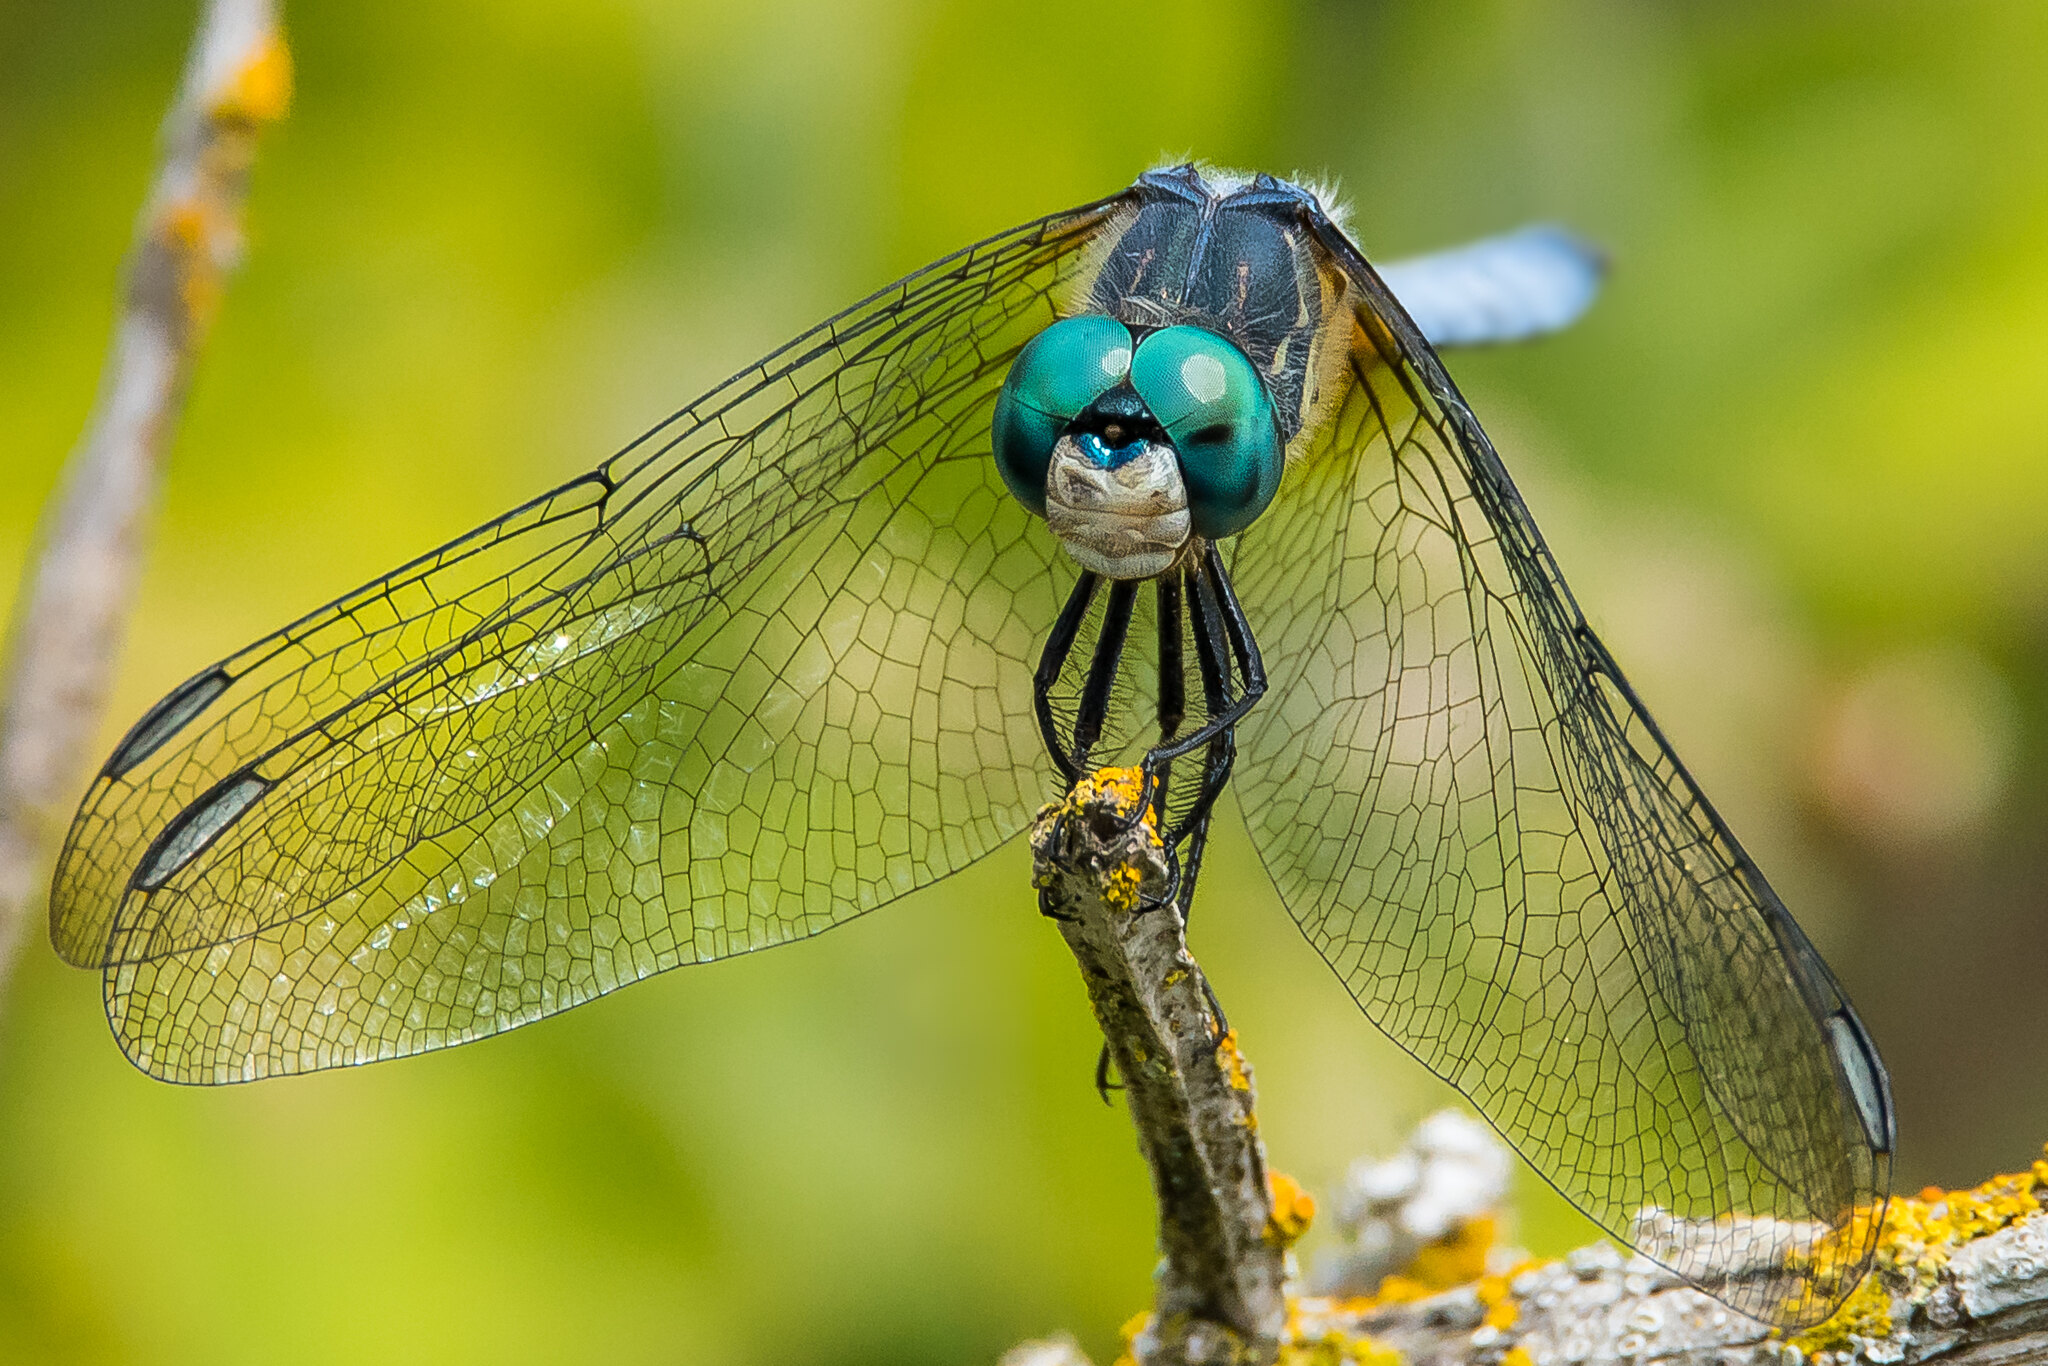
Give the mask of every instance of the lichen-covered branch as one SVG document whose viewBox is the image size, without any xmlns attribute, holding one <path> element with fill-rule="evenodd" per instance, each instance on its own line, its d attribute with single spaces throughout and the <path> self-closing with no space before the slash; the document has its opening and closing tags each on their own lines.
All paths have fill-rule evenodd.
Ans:
<svg viewBox="0 0 2048 1366">
<path fill-rule="evenodd" d="M 164 153 L 136 233 L 109 357 L 96 406 L 44 518 L 12 623 L 0 701 L 0 983 L 4 983 L 61 829 L 85 781 L 119 651 L 159 474 L 193 362 L 239 250 L 241 207 L 258 131 L 283 115 L 290 94 L 290 65 L 273 0 L 209 0 L 162 135 Z"/>
<path fill-rule="evenodd" d="M 1507 1153 L 1477 1122 L 1449 1112 L 1424 1122 L 1405 1152 L 1389 1160 L 1357 1165 L 1336 1201 L 1341 1243 L 1320 1255 L 1316 1295 L 1288 1295 L 1279 1359 L 1283 1366 L 1706 1366 L 1913 1366 L 2006 1366 L 2048 1361 L 2048 1160 L 1969 1190 L 1896 1198 L 1884 1212 L 1875 1271 L 1832 1319 L 1789 1338 L 1735 1312 L 1650 1261 L 1599 1242 L 1556 1261 L 1535 1261 L 1493 1244 Z M 1089 1366 L 1077 1348 L 1064 1342 L 1021 1346 L 1005 1366 Z"/>
<path fill-rule="evenodd" d="M 1143 788 L 1136 770 L 1105 770 L 1080 783 L 1065 803 L 1042 811 L 1032 834 L 1036 886 L 1076 959 L 1154 1180 L 1160 1213 L 1161 1265 L 1154 1316 L 1132 1349 L 1141 1366 L 1233 1366 L 1274 1361 L 1285 1320 L 1283 1285 L 1287 1242 L 1305 1220 L 1285 1182 L 1278 1218 L 1254 1117 L 1252 1076 L 1231 1035 L 1220 1032 L 1199 967 L 1188 953 L 1178 910 L 1147 900 L 1165 891 L 1166 855 L 1150 819 L 1136 820 Z"/>
<path fill-rule="evenodd" d="M 1599 1243 L 1553 1263 L 1523 1263 L 1448 1291 L 1411 1298 L 1303 1299 L 1291 1303 L 1290 1340 L 1342 1347 L 1329 1363 L 1401 1360 L 1413 1366 L 1500 1362 L 1503 1366 L 1652 1361 L 1680 1366 L 1759 1366 L 1803 1361 L 1818 1366 L 1936 1362 L 1975 1366 L 2048 1360 L 2048 1161 L 2024 1174 L 1997 1178 L 1976 1189 L 1895 1199 L 1885 1215 L 1875 1271 L 1831 1320 L 1787 1339 L 1692 1289 L 1658 1265 Z"/>
</svg>

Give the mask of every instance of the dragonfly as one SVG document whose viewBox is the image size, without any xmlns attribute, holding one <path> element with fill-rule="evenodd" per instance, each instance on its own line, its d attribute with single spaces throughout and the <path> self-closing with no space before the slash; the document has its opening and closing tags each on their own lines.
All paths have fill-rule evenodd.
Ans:
<svg viewBox="0 0 2048 1366">
<path fill-rule="evenodd" d="M 1375 271 L 1323 190 L 1190 164 L 1152 170 L 1118 194 L 1007 230 L 910 274 L 739 372 L 590 471 L 197 672 L 135 722 L 94 780 L 64 843 L 49 905 L 55 949 L 99 973 L 115 1039 L 141 1071 L 175 1083 L 228 1083 L 395 1058 L 504 1032 L 660 972 L 811 937 L 962 869 L 1025 830 L 1041 801 L 1093 765 L 1135 760 L 1175 867 L 1173 909 L 1188 913 L 1218 795 L 1229 784 L 1281 902 L 1368 1018 L 1475 1105 L 1547 1180 L 1606 1229 L 1746 1315 L 1789 1327 L 1824 1318 L 1870 1266 L 1895 1135 L 1885 1068 L 1837 980 L 1675 754 L 1577 604 L 1505 467 L 1435 350 L 1550 331 L 1586 307 L 1599 267 L 1573 239 L 1543 228 Z"/>
</svg>

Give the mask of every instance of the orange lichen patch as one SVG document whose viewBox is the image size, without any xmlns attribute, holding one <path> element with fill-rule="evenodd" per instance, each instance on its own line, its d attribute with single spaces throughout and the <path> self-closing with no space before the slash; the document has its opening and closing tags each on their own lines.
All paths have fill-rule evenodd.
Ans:
<svg viewBox="0 0 2048 1366">
<path fill-rule="evenodd" d="M 1331 1321 L 1331 1301 L 1290 1296 L 1286 1300 L 1287 1317 L 1275 1366 L 1406 1366 L 1401 1351 L 1368 1336 L 1346 1332 L 1342 1326 Z M 1123 1347 L 1112 1366 L 1136 1366 L 1135 1344 L 1140 1337 L 1156 1329 L 1156 1315 L 1146 1311 L 1125 1322 L 1118 1332 Z"/>
<path fill-rule="evenodd" d="M 1441 1238 L 1424 1244 L 1405 1270 L 1405 1276 L 1427 1287 L 1425 1293 L 1435 1293 L 1477 1280 L 1486 1273 L 1488 1254 L 1495 1243 L 1498 1231 L 1495 1219 L 1490 1216 L 1478 1216 L 1462 1223 Z"/>
<path fill-rule="evenodd" d="M 1346 1312 L 1362 1314 L 1376 1308 L 1392 1304 L 1411 1303 L 1439 1293 L 1441 1288 L 1400 1273 L 1393 1273 L 1384 1277 L 1374 1293 L 1368 1296 L 1353 1297 L 1341 1302 Z"/>
<path fill-rule="evenodd" d="M 207 113 L 215 119 L 256 124 L 273 122 L 283 117 L 289 106 L 293 84 L 293 68 L 290 52 L 281 35 L 273 31 L 261 40 L 254 50 L 210 100 Z"/>
<path fill-rule="evenodd" d="M 1404 1366 L 1405 1359 L 1399 1350 L 1389 1345 L 1379 1343 L 1368 1337 L 1361 1336 L 1350 1339 L 1347 1349 L 1355 1366 Z"/>
<path fill-rule="evenodd" d="M 1104 904 L 1112 911 L 1119 914 L 1130 914 L 1136 911 L 1140 901 L 1143 876 L 1140 870 L 1125 864 L 1119 864 L 1107 870 L 1101 878 L 1101 893 Z"/>
<path fill-rule="evenodd" d="M 1136 1314 L 1122 1325 L 1119 1330 L 1122 1349 L 1112 1366 L 1135 1366 L 1134 1341 L 1151 1326 L 1154 1315 L 1147 1311 Z"/>
<path fill-rule="evenodd" d="M 1252 1085 L 1247 1064 L 1236 1042 L 1235 1030 L 1224 1033 L 1217 1044 L 1216 1055 L 1228 1075 L 1232 1088 L 1240 1092 L 1249 1091 Z"/>
<path fill-rule="evenodd" d="M 2048 1191 L 2048 1160 L 2040 1160 L 2024 1172 L 1998 1176 L 1972 1189 L 1951 1191 L 1929 1186 L 1916 1197 L 1896 1198 L 1885 1208 L 1877 1239 L 1877 1272 L 1856 1289 L 1831 1318 L 1791 1339 L 1807 1352 L 1847 1346 L 1850 1335 L 1879 1338 L 1891 1332 L 1895 1293 L 1910 1306 L 1934 1291 L 1939 1275 L 1957 1249 L 2042 1210 Z M 1803 1305 L 1830 1302 L 1841 1293 L 1844 1262 L 1866 1243 L 1875 1210 L 1859 1209 L 1843 1229 L 1821 1241 L 1806 1260 L 1810 1284 L 1786 1305 L 1795 1314 Z"/>
<path fill-rule="evenodd" d="M 192 198 L 175 201 L 165 206 L 158 220 L 161 233 L 168 245 L 183 252 L 196 252 L 206 246 L 210 235 L 210 224 L 206 206 Z"/>
<path fill-rule="evenodd" d="M 1333 1331 L 1313 1341 L 1297 1341 L 1291 1337 L 1282 1344 L 1275 1366 L 1348 1366 L 1352 1360 L 1345 1351 L 1348 1345 L 1342 1335 Z"/>
<path fill-rule="evenodd" d="M 1069 804 L 1076 808 L 1098 795 L 1112 799 L 1120 808 L 1135 808 L 1145 798 L 1146 786 L 1142 770 L 1136 767 L 1099 769 L 1078 781 L 1069 797 Z M 1144 818 L 1149 825 L 1155 821 L 1155 814 L 1148 805 Z"/>
<path fill-rule="evenodd" d="M 1533 1358 L 1527 1349 L 1518 1345 L 1508 1349 L 1502 1356 L 1500 1366 L 1534 1366 Z"/>
<path fill-rule="evenodd" d="M 1482 1276 L 1475 1287 L 1477 1297 L 1485 1310 L 1482 1321 L 1485 1326 L 1504 1331 L 1514 1326 L 1519 1317 L 1519 1305 L 1509 1294 L 1509 1277 L 1501 1275 Z"/>
<path fill-rule="evenodd" d="M 1297 1242 L 1308 1230 L 1315 1214 L 1315 1201 L 1296 1181 L 1282 1173 L 1268 1171 L 1267 1184 L 1272 1207 L 1263 1235 L 1268 1244 L 1285 1248 Z"/>
<path fill-rule="evenodd" d="M 1821 1351 L 1845 1350 L 1853 1346 L 1852 1337 L 1881 1339 L 1889 1336 L 1893 1327 L 1891 1297 L 1877 1276 L 1867 1278 L 1831 1318 L 1790 1339 L 1808 1358 Z"/>
<path fill-rule="evenodd" d="M 1399 1350 L 1370 1337 L 1349 1332 L 1329 1299 L 1292 1297 L 1287 1298 L 1287 1320 L 1278 1361 L 1281 1366 L 1403 1366 L 1404 1358 Z"/>
<path fill-rule="evenodd" d="M 223 240 L 232 236 L 231 210 L 196 194 L 167 202 L 157 211 L 155 236 L 165 254 L 170 258 L 184 316 L 203 329 L 215 314 L 222 294 L 221 262 L 224 255 Z"/>
</svg>

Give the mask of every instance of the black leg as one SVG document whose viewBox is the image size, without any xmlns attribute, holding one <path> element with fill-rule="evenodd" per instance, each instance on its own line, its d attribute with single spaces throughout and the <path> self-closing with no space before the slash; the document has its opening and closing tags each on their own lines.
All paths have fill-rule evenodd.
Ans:
<svg viewBox="0 0 2048 1366">
<path fill-rule="evenodd" d="M 1232 648 L 1238 662 L 1244 690 L 1244 698 L 1239 716 L 1265 694 L 1268 685 L 1260 652 L 1215 546 L 1208 546 L 1204 567 L 1205 576 L 1216 592 Z"/>
<path fill-rule="evenodd" d="M 1187 853 L 1183 856 L 1176 899 L 1184 924 L 1189 916 L 1209 832 L 1209 820 L 1205 817 L 1195 824 L 1188 834 Z"/>
<path fill-rule="evenodd" d="M 1074 732 L 1071 766 L 1076 774 L 1085 769 L 1089 752 L 1099 739 L 1106 718 L 1117 671 L 1126 642 L 1137 589 L 1135 580 L 1112 581 L 1101 630 L 1080 699 Z"/>
<path fill-rule="evenodd" d="M 1072 784 L 1082 775 L 1068 757 L 1068 748 L 1061 739 L 1051 710 L 1050 693 L 1068 659 L 1099 582 L 1098 575 L 1083 570 L 1048 638 L 1034 680 L 1034 703 L 1042 738 L 1050 755 L 1067 783 Z"/>
<path fill-rule="evenodd" d="M 1263 696 L 1268 686 L 1262 660 L 1218 555 L 1211 546 L 1199 568 L 1188 570 L 1198 657 L 1206 669 L 1211 660 L 1203 655 L 1205 648 L 1213 654 L 1213 662 L 1228 675 L 1231 654 L 1235 654 L 1243 690 L 1234 701 L 1227 697 L 1220 712 L 1213 710 L 1203 725 L 1171 744 L 1158 747 L 1147 756 L 1149 764 L 1182 756 L 1232 728 Z"/>
<path fill-rule="evenodd" d="M 1158 716 L 1160 744 L 1170 743 L 1185 718 L 1186 703 L 1183 652 L 1182 585 L 1178 575 L 1169 574 L 1157 580 L 1159 680 Z M 1171 760 L 1162 761 L 1157 774 L 1154 804 L 1155 822 L 1164 825 Z"/>
<path fill-rule="evenodd" d="M 1217 724 L 1218 719 L 1242 713 L 1233 700 L 1229 632 L 1219 593 L 1206 573 L 1192 569 L 1188 573 L 1197 661 L 1204 691 L 1205 707 L 1211 721 L 1195 733 L 1208 732 L 1207 751 L 1196 799 L 1170 836 L 1175 846 L 1199 827 L 1205 829 L 1210 810 L 1228 778 L 1235 756 L 1234 730 L 1229 723 Z"/>
<path fill-rule="evenodd" d="M 1183 920 L 1183 929 L 1190 912 L 1209 831 L 1209 815 L 1205 813 L 1189 834 L 1189 843 L 1179 890 L 1179 907 Z M 1223 1036 L 1229 1032 L 1227 1017 L 1204 973 L 1201 983 L 1205 996 L 1217 1023 L 1216 1039 L 1219 1044 Z"/>
<path fill-rule="evenodd" d="M 1110 1092 L 1124 1089 L 1120 1081 L 1111 1081 L 1112 1069 L 1112 1061 L 1108 1045 L 1105 1042 L 1100 1051 L 1096 1068 L 1095 1084 L 1099 1095 L 1105 1105 L 1111 1105 Z"/>
</svg>

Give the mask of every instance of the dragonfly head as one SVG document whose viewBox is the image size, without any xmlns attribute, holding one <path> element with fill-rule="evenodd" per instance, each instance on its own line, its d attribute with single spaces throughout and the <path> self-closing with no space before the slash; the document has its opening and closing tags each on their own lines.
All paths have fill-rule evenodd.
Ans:
<svg viewBox="0 0 2048 1366">
<path fill-rule="evenodd" d="M 1115 318 L 1084 314 L 1057 322 L 1026 344 L 1005 381 L 994 412 L 993 447 L 999 469 L 1015 497 L 1040 514 L 1074 559 L 1092 571 L 1117 579 L 1147 579 L 1168 569 L 1194 537 L 1217 539 L 1243 530 L 1272 500 L 1284 462 L 1284 446 L 1270 396 L 1250 361 L 1227 339 L 1207 329 L 1183 324 L 1137 335 Z"/>
</svg>

